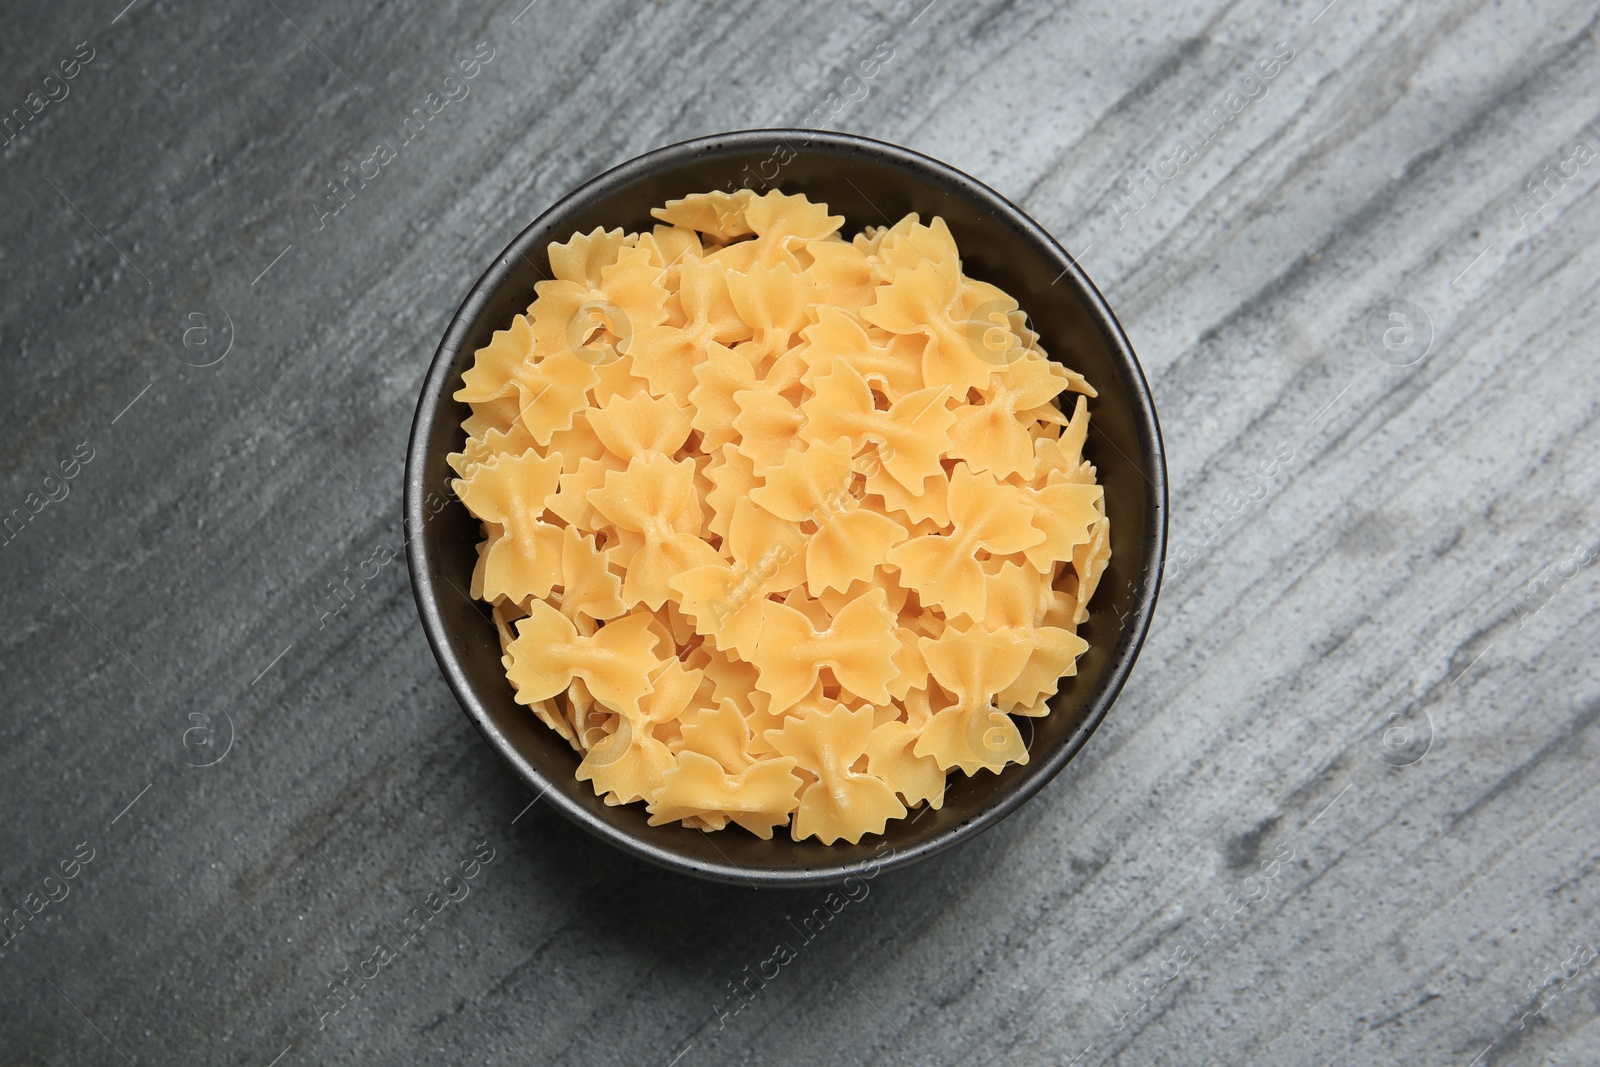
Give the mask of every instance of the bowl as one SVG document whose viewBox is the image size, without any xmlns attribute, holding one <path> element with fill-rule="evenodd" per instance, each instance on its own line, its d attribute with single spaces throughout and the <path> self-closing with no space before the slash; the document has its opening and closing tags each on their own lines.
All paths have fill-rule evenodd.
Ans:
<svg viewBox="0 0 1600 1067">
<path fill-rule="evenodd" d="M 421 390 L 408 448 L 404 504 L 412 585 L 426 635 L 449 686 L 478 730 L 544 802 L 598 837 L 651 862 L 694 876 L 755 887 L 835 884 L 924 860 L 993 826 L 1038 792 L 1082 749 L 1113 703 L 1134 665 L 1156 602 L 1166 544 L 1166 471 L 1159 429 L 1148 386 L 1127 338 L 1101 295 L 1071 256 L 1038 224 L 990 188 L 947 165 L 904 148 L 852 135 L 772 128 L 702 137 L 650 152 L 593 178 L 550 207 L 512 241 L 472 288 L 446 331 Z M 1085 455 L 1097 467 L 1111 524 L 1112 559 L 1079 632 L 1088 643 L 1075 676 L 1064 680 L 1047 717 L 1017 720 L 1028 742 L 1029 762 L 992 773 L 950 776 L 942 810 L 922 809 L 855 844 L 794 841 L 781 829 L 767 842 L 734 827 L 711 834 L 677 825 L 649 826 L 643 803 L 609 807 L 574 775 L 579 755 L 513 697 L 487 607 L 467 596 L 482 529 L 450 490 L 447 455 L 462 448 L 467 406 L 451 399 L 476 351 L 528 307 L 536 281 L 548 276 L 547 245 L 595 228 L 648 229 L 651 208 L 689 193 L 746 186 L 803 193 L 846 218 L 846 236 L 868 225 L 888 225 L 910 212 L 945 218 L 970 276 L 998 285 L 1021 302 L 1049 355 L 1084 374 L 1097 389 Z"/>
</svg>

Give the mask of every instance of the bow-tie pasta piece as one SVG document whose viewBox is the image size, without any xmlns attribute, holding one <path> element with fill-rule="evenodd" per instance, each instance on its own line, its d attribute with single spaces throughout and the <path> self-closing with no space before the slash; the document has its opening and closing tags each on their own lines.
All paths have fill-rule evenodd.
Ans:
<svg viewBox="0 0 1600 1067">
<path fill-rule="evenodd" d="M 929 225 L 922 224 L 914 212 L 887 229 L 879 241 L 875 255 L 881 277 L 888 280 L 901 270 L 914 268 L 924 262 L 960 270 L 960 258 L 955 242 L 942 218 L 935 217 Z M 962 276 L 961 281 L 971 281 Z"/>
<path fill-rule="evenodd" d="M 1098 485 L 1061 481 L 1039 487 L 1025 486 L 1014 493 L 1032 509 L 1031 525 L 1043 536 L 1038 543 L 1022 550 L 1030 564 L 1041 573 L 1049 572 L 1058 564 L 1072 560 L 1078 547 L 1089 542 L 1094 528 L 1100 519 L 1103 506 L 1103 489 Z"/>
<path fill-rule="evenodd" d="M 672 763 L 672 756 L 665 743 L 653 736 L 625 715 L 616 715 L 614 726 L 589 748 L 575 773 L 577 780 L 591 782 L 597 794 L 602 796 L 607 804 L 615 806 L 646 799 L 659 789 L 661 780 Z"/>
<path fill-rule="evenodd" d="M 704 358 L 711 345 L 732 346 L 750 339 L 753 334 L 730 299 L 725 267 L 693 257 L 680 264 L 681 287 L 677 292 L 684 321 L 681 325 L 661 324 L 636 331 L 629 351 L 635 372 L 643 376 L 656 396 L 669 395 L 685 404 L 696 383 L 694 369 Z"/>
<path fill-rule="evenodd" d="M 843 216 L 829 215 L 826 205 L 814 203 L 803 196 L 784 194 L 777 190 L 773 190 L 750 200 L 744 210 L 744 218 L 757 236 L 752 240 L 725 248 L 718 254 L 738 271 L 753 266 L 775 267 L 783 264 L 799 271 L 810 265 L 804 251 L 807 243 L 824 239 L 834 234 L 844 222 Z"/>
<path fill-rule="evenodd" d="M 577 234 L 566 243 L 552 243 L 548 249 L 551 272 L 557 280 L 593 287 L 601 284 L 604 271 L 618 260 L 623 248 L 633 243 L 621 228 L 609 231 L 598 226 L 588 234 Z"/>
<path fill-rule="evenodd" d="M 688 814 L 725 816 L 764 839 L 770 839 L 774 827 L 787 824 L 796 805 L 801 779 L 792 773 L 796 761 L 790 758 L 759 758 L 752 754 L 750 721 L 732 700 L 725 698 L 713 708 L 701 708 L 682 719 L 681 737 L 674 751 L 676 764 L 663 775 L 661 786 L 651 797 L 652 822 L 671 821 Z"/>
<path fill-rule="evenodd" d="M 559 351 L 523 365 L 513 377 L 518 405 L 517 417 L 540 446 L 548 446 L 556 433 L 572 428 L 575 419 L 590 403 L 589 391 L 600 381 L 595 366 L 572 351 Z"/>
<path fill-rule="evenodd" d="M 479 517 L 502 531 L 491 540 L 483 557 L 482 596 L 491 601 L 503 597 L 520 602 L 530 596 L 545 597 L 560 579 L 560 529 L 543 521 L 546 498 L 554 492 L 559 478 L 559 461 L 541 457 L 531 450 L 520 455 L 501 455 L 495 462 L 479 465 L 468 478 L 453 483 L 458 496 Z"/>
<path fill-rule="evenodd" d="M 472 404 L 476 413 L 503 430 L 520 421 L 539 446 L 549 445 L 553 433 L 570 427 L 574 416 L 586 404 L 588 391 L 600 380 L 593 365 L 570 351 L 556 351 L 536 344 L 535 330 L 527 318 L 518 315 L 508 330 L 496 332 L 490 343 L 476 352 L 474 366 L 463 375 L 463 386 L 454 395 L 455 399 Z"/>
<path fill-rule="evenodd" d="M 746 206 L 756 197 L 752 190 L 742 189 L 732 193 L 716 192 L 693 194 L 677 200 L 668 201 L 663 207 L 652 209 L 651 215 L 664 222 L 696 231 L 719 243 L 728 243 L 753 232 L 745 217 Z"/>
<path fill-rule="evenodd" d="M 870 579 L 876 567 L 885 561 L 887 549 L 905 538 L 906 529 L 892 518 L 858 505 L 847 493 L 854 471 L 848 443 L 842 440 L 829 444 L 817 444 L 802 452 L 789 452 L 781 465 L 766 472 L 766 484 L 750 493 L 753 501 L 780 518 L 793 523 L 809 522 L 818 527 L 805 543 L 806 581 L 814 597 L 827 589 L 844 590 L 854 581 Z"/>
<path fill-rule="evenodd" d="M 924 729 L 913 751 L 918 756 L 932 756 L 943 769 L 958 768 L 970 776 L 980 768 L 997 772 L 1010 762 L 1026 763 L 1029 756 L 1014 723 L 992 703 L 996 694 L 1014 681 L 1026 665 L 1032 648 L 1028 639 L 1009 633 L 991 633 L 976 626 L 961 630 L 947 629 L 939 639 L 923 638 L 920 643 L 932 676 L 957 699 L 953 705 L 936 713 Z"/>
<path fill-rule="evenodd" d="M 1034 419 L 1020 420 L 1019 414 L 1048 404 L 1065 387 L 1065 383 L 1042 370 L 1037 362 L 1019 358 L 991 374 L 988 386 L 981 391 L 983 403 L 967 407 L 951 427 L 949 456 L 963 460 L 973 471 L 988 471 L 1002 479 L 1016 473 L 1030 479 L 1034 475 L 1035 461 L 1034 442 L 1027 429 Z"/>
<path fill-rule="evenodd" d="M 788 266 L 766 267 L 757 265 L 744 272 L 730 272 L 726 277 L 729 298 L 753 336 L 745 348 L 746 357 L 753 365 L 761 366 L 785 352 L 808 322 L 807 309 L 812 304 L 815 291 L 809 276 Z"/>
<path fill-rule="evenodd" d="M 889 700 L 888 686 L 898 672 L 892 661 L 900 645 L 895 633 L 895 618 L 887 611 L 882 592 L 877 591 L 844 607 L 820 633 L 804 611 L 785 604 L 763 603 L 758 642 L 752 659 L 759 672 L 758 686 L 772 698 L 772 711 L 781 711 L 793 706 L 813 687 L 822 668 L 830 668 L 841 686 L 868 701 L 881 702 Z"/>
<path fill-rule="evenodd" d="M 885 558 L 900 569 L 901 583 L 918 592 L 925 605 L 940 607 L 948 617 L 963 615 L 980 620 L 984 615 L 987 589 L 984 570 L 976 554 L 981 550 L 994 557 L 1022 551 L 1041 541 L 1044 535 L 1032 526 L 1032 510 L 1014 498 L 988 474 L 975 474 L 960 463 L 951 478 L 947 501 L 953 527 L 948 533 L 918 535 L 888 550 Z"/>
<path fill-rule="evenodd" d="M 954 396 L 964 396 L 969 389 L 983 386 L 1000 359 L 984 346 L 987 334 L 995 324 L 989 320 L 958 320 L 959 308 L 955 306 L 959 281 L 959 268 L 956 264 L 922 261 L 916 267 L 898 269 L 892 280 L 877 290 L 875 303 L 861 313 L 868 322 L 896 334 L 920 334 L 927 338 L 922 369 L 924 381 L 946 383 Z"/>
<path fill-rule="evenodd" d="M 807 345 L 802 355 L 807 383 L 831 373 L 836 358 L 848 362 L 871 386 L 891 402 L 923 388 L 920 347 L 914 342 L 908 344 L 898 343 L 895 335 L 883 335 L 881 341 L 875 340 L 860 322 L 837 307 L 818 305 L 815 310 L 817 321 L 801 330 Z"/>
<path fill-rule="evenodd" d="M 574 773 L 610 805 L 644 803 L 650 823 L 799 839 L 858 842 L 918 806 L 943 804 L 947 776 L 1028 761 L 1011 715 L 1042 716 L 1088 644 L 1075 633 L 1109 561 L 1109 524 L 1094 466 L 1085 458 L 1092 387 L 1046 354 L 1026 313 L 1001 287 L 965 275 L 957 242 L 939 217 L 840 233 L 846 220 L 800 194 L 740 191 L 693 194 L 654 210 L 661 224 L 639 235 L 601 227 L 548 248 L 552 278 L 535 284 L 532 303 L 477 351 L 454 396 L 470 406 L 464 445 L 449 457 L 457 495 L 484 527 L 470 592 L 488 601 L 513 695 L 579 755 Z"/>
<path fill-rule="evenodd" d="M 665 323 L 667 291 L 658 283 L 662 273 L 648 248 L 622 247 L 615 259 L 592 275 L 559 276 L 535 284 L 536 298 L 528 310 L 536 350 L 546 358 L 571 353 L 592 367 L 612 362 L 625 354 L 636 332 Z"/>
<path fill-rule="evenodd" d="M 567 689 L 573 678 L 581 678 L 597 700 L 620 712 L 638 712 L 640 700 L 650 691 L 649 673 L 659 664 L 654 652 L 659 639 L 650 631 L 648 614 L 633 614 L 604 625 L 590 637 L 580 636 L 572 621 L 547 604 L 535 600 L 529 616 L 517 622 L 517 637 L 506 651 L 512 662 L 507 674 L 516 689 L 519 703 L 547 699 Z"/>
<path fill-rule="evenodd" d="M 651 799 L 651 824 L 680 820 L 690 813 L 721 815 L 766 841 L 772 837 L 774 827 L 788 825 L 802 781 L 793 773 L 794 760 L 785 758 L 756 761 L 737 773 L 730 773 L 710 758 L 690 749 L 678 752 L 676 765 L 665 772 L 662 787 Z"/>
<path fill-rule="evenodd" d="M 659 666 L 653 677 L 651 691 L 641 700 L 638 714 L 620 713 L 613 716 L 614 725 L 588 749 L 575 775 L 579 781 L 592 781 L 597 794 L 603 794 L 606 804 L 617 805 L 648 799 L 656 794 L 674 761 L 667 742 L 656 735 L 662 722 L 676 721 L 692 703 L 703 677 L 700 671 L 686 668 L 674 659 Z"/>
<path fill-rule="evenodd" d="M 691 431 L 689 421 L 679 404 L 671 398 L 652 396 L 646 392 L 625 398 L 613 398 L 602 407 L 589 412 L 588 421 L 595 435 L 610 454 L 626 462 L 644 453 L 659 453 L 671 457 L 684 445 Z"/>
<path fill-rule="evenodd" d="M 529 360 L 533 351 L 533 330 L 525 315 L 517 315 L 508 329 L 495 332 L 489 344 L 477 350 L 474 357 L 474 365 L 463 374 L 463 385 L 452 395 L 456 400 L 475 404 L 515 394 L 513 378 Z"/>
<path fill-rule="evenodd" d="M 949 443 L 949 431 L 958 416 L 945 405 L 951 389 L 944 385 L 932 386 L 904 396 L 884 410 L 878 408 L 873 393 L 861 375 L 849 362 L 836 360 L 829 374 L 814 381 L 814 394 L 801 405 L 808 419 L 800 434 L 807 442 L 826 443 L 847 439 L 855 452 L 873 443 L 881 444 L 881 463 L 891 476 L 908 488 L 919 488 L 925 479 L 938 473 Z"/>
<path fill-rule="evenodd" d="M 608 473 L 602 487 L 588 491 L 588 500 L 603 519 L 620 532 L 622 544 L 628 547 L 629 561 L 623 584 L 623 599 L 631 605 L 643 603 L 653 610 L 661 607 L 671 595 L 667 578 L 688 568 L 719 562 L 717 552 L 701 539 L 702 509 L 693 483 L 694 467 L 688 460 L 675 461 L 658 453 L 634 457 L 625 471 Z"/>
<path fill-rule="evenodd" d="M 852 711 L 840 705 L 828 712 L 816 711 L 789 719 L 781 730 L 767 732 L 768 739 L 779 753 L 792 758 L 798 767 L 816 776 L 816 781 L 802 788 L 791 835 L 798 841 L 814 836 L 824 845 L 842 839 L 856 844 L 865 833 L 882 833 L 887 820 L 903 817 L 907 810 L 883 778 L 851 769 L 866 754 L 872 731 L 872 708 Z"/>
</svg>

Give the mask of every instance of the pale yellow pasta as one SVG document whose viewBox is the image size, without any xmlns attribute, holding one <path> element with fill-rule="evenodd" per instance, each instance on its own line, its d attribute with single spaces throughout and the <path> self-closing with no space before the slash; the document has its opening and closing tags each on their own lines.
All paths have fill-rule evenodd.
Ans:
<svg viewBox="0 0 1600 1067">
<path fill-rule="evenodd" d="M 642 235 L 599 229 L 550 246 L 551 280 L 538 283 L 530 308 L 478 350 L 454 397 L 472 406 L 454 490 L 485 528 L 471 593 L 491 603 L 514 696 L 581 754 L 576 774 L 610 804 L 645 803 L 651 824 L 678 823 L 710 832 L 734 825 L 765 839 L 784 827 L 797 839 L 857 842 L 921 806 L 941 807 L 949 773 L 995 772 L 1029 757 L 1012 715 L 1040 717 L 1088 644 L 1075 633 L 1109 561 L 1109 525 L 1094 468 L 1082 458 L 1093 391 L 1081 376 L 1048 359 L 1016 301 L 995 286 L 967 277 L 947 226 L 915 216 L 844 239 L 842 218 L 802 196 L 744 191 L 692 195 L 655 210 L 661 223 Z"/>
</svg>

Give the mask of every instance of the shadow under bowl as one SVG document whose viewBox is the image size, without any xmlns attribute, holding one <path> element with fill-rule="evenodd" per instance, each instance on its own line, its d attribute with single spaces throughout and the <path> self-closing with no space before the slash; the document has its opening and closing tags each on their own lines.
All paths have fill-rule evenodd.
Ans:
<svg viewBox="0 0 1600 1067">
<path fill-rule="evenodd" d="M 996 192 L 945 164 L 897 146 L 849 135 L 800 130 L 751 130 L 700 138 L 653 151 L 603 173 L 563 198 L 518 235 L 472 288 L 444 335 L 421 391 L 408 448 L 404 506 L 412 583 L 424 629 L 446 679 L 474 726 L 546 802 L 593 834 L 644 859 L 692 875 L 735 884 L 786 886 L 834 884 L 925 859 L 993 826 L 1046 785 L 1084 745 L 1118 695 L 1137 657 L 1156 602 L 1166 546 L 1166 471 L 1158 423 L 1143 372 L 1122 330 L 1095 286 L 1045 230 Z M 804 194 L 844 216 L 847 236 L 869 225 L 888 226 L 910 212 L 946 220 L 969 275 L 998 286 L 1020 301 L 1049 356 L 1081 373 L 1096 387 L 1085 455 L 1097 468 L 1111 522 L 1111 560 L 1079 633 L 1089 643 L 1074 677 L 1064 679 L 1046 718 L 1016 720 L 1028 744 L 1030 761 L 995 774 L 951 775 L 941 810 L 921 810 L 856 845 L 792 841 L 782 829 L 766 842 L 735 827 L 717 833 L 649 824 L 643 803 L 609 807 L 573 775 L 580 757 L 514 699 L 486 606 L 467 597 L 482 528 L 450 490 L 447 454 L 462 449 L 467 405 L 451 399 L 476 351 L 528 307 L 537 281 L 549 276 L 547 245 L 600 226 L 638 232 L 653 225 L 650 209 L 691 193 L 744 186 Z"/>
</svg>

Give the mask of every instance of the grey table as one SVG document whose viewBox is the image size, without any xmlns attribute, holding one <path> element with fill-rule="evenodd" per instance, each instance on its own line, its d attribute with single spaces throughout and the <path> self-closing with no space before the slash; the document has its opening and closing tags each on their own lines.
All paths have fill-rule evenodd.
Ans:
<svg viewBox="0 0 1600 1067">
<path fill-rule="evenodd" d="M 4 513 L 0 863 L 0 1063 L 1140 1064 L 1592 1064 L 1600 1061 L 1596 606 L 1600 180 L 1600 8 L 1547 2 L 892 2 L 832 7 L 730 2 L 320 5 L 312 0 L 73 2 L 8 6 L 0 35 L 5 144 L 0 151 L 0 513 Z M 878 879 L 809 939 L 793 926 L 822 896 L 712 887 L 639 865 L 537 805 L 458 712 L 423 641 L 399 551 L 402 453 L 422 372 L 457 301 L 508 237 L 574 184 L 645 149 L 725 128 L 816 123 L 900 142 L 969 171 L 1021 204 L 1080 256 L 1126 324 L 1156 392 L 1174 480 L 1169 574 L 1142 662 L 1111 717 L 1059 780 L 1004 825 L 950 855 Z M 387 960 L 374 950 L 403 924 L 418 935 Z M 780 941 L 799 950 L 752 993 Z"/>
</svg>

